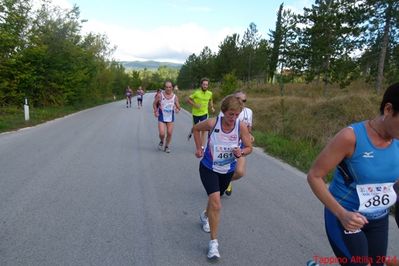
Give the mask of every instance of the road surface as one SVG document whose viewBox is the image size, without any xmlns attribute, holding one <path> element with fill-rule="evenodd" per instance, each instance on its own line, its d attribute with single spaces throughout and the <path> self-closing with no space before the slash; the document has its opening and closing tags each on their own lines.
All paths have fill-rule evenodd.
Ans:
<svg viewBox="0 0 399 266">
<path fill-rule="evenodd" d="M 209 235 L 200 229 L 199 214 L 205 206 L 207 197 L 200 180 L 198 170 L 199 159 L 195 158 L 193 139 L 189 142 L 186 138 L 191 125 L 191 116 L 185 111 L 177 114 L 170 155 L 158 150 L 157 123 L 152 113 L 152 94 L 144 96 L 144 109 L 137 109 L 133 97 L 133 108 L 126 108 L 122 100 L 90 109 L 34 127 L 0 135 L 0 265 L 144 265 L 208 265 L 206 255 Z M 314 256 L 325 258 L 334 258 L 323 229 L 323 207 L 309 189 L 304 174 L 265 154 L 258 148 L 247 159 L 247 176 L 235 183 L 232 197 L 222 197 L 222 212 L 219 239 L 221 258 L 218 265 L 303 265 Z M 389 255 L 399 255 L 399 233 L 391 218 L 391 226 Z"/>
</svg>

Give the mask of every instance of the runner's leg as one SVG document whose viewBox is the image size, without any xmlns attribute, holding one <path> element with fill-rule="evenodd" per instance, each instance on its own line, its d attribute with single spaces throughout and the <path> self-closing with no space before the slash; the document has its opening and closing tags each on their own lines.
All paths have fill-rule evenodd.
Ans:
<svg viewBox="0 0 399 266">
<path fill-rule="evenodd" d="M 164 123 L 160 121 L 158 121 L 158 125 L 159 135 L 160 143 L 164 143 L 165 137 L 165 123 Z"/>
<path fill-rule="evenodd" d="M 167 123 L 166 124 L 167 129 L 166 142 L 165 147 L 169 147 L 169 146 L 171 142 L 173 131 L 174 124 L 173 122 L 169 122 Z"/>
<path fill-rule="evenodd" d="M 211 240 L 216 239 L 217 239 L 217 236 L 220 219 L 221 203 L 220 196 L 220 192 L 218 191 L 213 193 L 212 193 L 208 196 L 207 213 L 208 218 L 211 232 L 210 231 L 211 236 Z"/>
<path fill-rule="evenodd" d="M 233 175 L 232 180 L 233 181 L 237 180 L 244 176 L 246 172 L 246 159 L 245 157 L 241 157 L 237 159 L 237 161 L 236 168 Z"/>
</svg>

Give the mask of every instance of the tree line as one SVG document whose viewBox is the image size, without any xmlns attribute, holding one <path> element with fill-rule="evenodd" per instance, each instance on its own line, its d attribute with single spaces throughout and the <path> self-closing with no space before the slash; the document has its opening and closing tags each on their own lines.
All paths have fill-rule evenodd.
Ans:
<svg viewBox="0 0 399 266">
<path fill-rule="evenodd" d="M 188 57 L 178 73 L 162 67 L 157 72 L 143 71 L 135 71 L 128 73 L 120 63 L 109 59 L 114 51 L 105 35 L 93 33 L 82 35 L 81 30 L 84 20 L 80 20 L 80 10 L 76 5 L 69 11 L 50 5 L 51 0 L 42 0 L 39 8 L 33 8 L 34 0 L 0 0 L 0 106 L 21 105 L 25 97 L 29 98 L 31 104 L 35 106 L 56 106 L 81 104 L 87 102 L 99 102 L 120 94 L 127 85 L 134 87 L 142 86 L 147 89 L 160 88 L 165 79 L 171 79 L 181 88 L 193 88 L 201 78 L 206 76 L 216 81 L 239 79 L 245 81 L 257 79 L 269 82 L 299 82 L 322 81 L 326 86 L 332 82 L 344 87 L 354 80 L 363 79 L 369 82 L 375 82 L 377 93 L 384 82 L 390 83 L 399 79 L 399 2 L 395 0 L 318 0 L 309 8 L 304 8 L 303 14 L 296 14 L 290 10 L 285 10 L 282 3 L 279 8 L 275 29 L 270 31 L 268 40 L 261 37 L 255 24 L 251 23 L 242 37 L 237 33 L 227 36 L 220 44 L 216 54 L 205 46 L 199 55 L 193 54 Z"/>
<path fill-rule="evenodd" d="M 216 53 L 212 52 L 209 47 L 204 47 L 199 55 L 193 54 L 188 57 L 181 69 L 177 81 L 181 88 L 193 88 L 202 77 L 206 76 L 217 82 L 233 77 L 245 81 L 257 79 L 266 82 L 278 82 L 282 84 L 286 82 L 302 82 L 321 81 L 325 88 L 332 83 L 338 84 L 342 88 L 348 85 L 354 80 L 361 79 L 375 84 L 376 92 L 380 91 L 384 82 L 390 83 L 399 80 L 399 0 L 318 0 L 309 8 L 303 8 L 303 14 L 297 14 L 281 5 L 277 13 L 276 29 L 270 31 L 268 40 L 260 37 L 256 24 L 251 23 L 242 37 L 237 33 L 227 36 L 220 44 Z"/>
<path fill-rule="evenodd" d="M 0 106 L 21 105 L 25 96 L 29 99 L 32 106 L 51 106 L 74 105 L 89 102 L 98 102 L 119 94 L 131 79 L 119 63 L 108 59 L 115 49 L 110 46 L 106 36 L 92 33 L 82 36 L 81 31 L 82 24 L 86 21 L 79 19 L 79 9 L 76 5 L 70 10 L 64 10 L 59 7 L 52 6 L 49 1 L 43 1 L 39 8 L 33 8 L 33 0 L 0 0 Z"/>
</svg>

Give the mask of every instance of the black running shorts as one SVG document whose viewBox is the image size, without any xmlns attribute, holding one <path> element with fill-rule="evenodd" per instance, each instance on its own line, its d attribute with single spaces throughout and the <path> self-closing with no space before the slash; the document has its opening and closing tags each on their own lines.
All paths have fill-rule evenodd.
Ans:
<svg viewBox="0 0 399 266">
<path fill-rule="evenodd" d="M 215 172 L 212 170 L 206 167 L 201 163 L 200 162 L 199 169 L 200 175 L 202 183 L 208 195 L 218 191 L 223 195 L 228 186 L 231 181 L 234 172 L 223 174 Z"/>
</svg>

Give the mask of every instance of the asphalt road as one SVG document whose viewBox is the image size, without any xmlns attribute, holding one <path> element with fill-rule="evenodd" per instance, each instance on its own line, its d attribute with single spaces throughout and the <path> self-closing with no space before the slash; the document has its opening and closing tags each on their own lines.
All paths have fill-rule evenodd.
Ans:
<svg viewBox="0 0 399 266">
<path fill-rule="evenodd" d="M 133 98 L 133 108 L 126 108 L 122 100 L 90 109 L 34 127 L 0 135 L 0 265 L 144 265 L 208 265 L 206 254 L 209 235 L 201 230 L 198 213 L 205 207 L 207 197 L 200 181 L 198 170 L 199 159 L 194 156 L 194 143 L 186 139 L 191 123 L 191 116 L 186 112 L 177 113 L 170 155 L 158 150 L 157 123 L 152 113 L 152 94 L 144 96 L 144 109 L 137 109 Z M 222 215 L 219 235 L 220 265 L 304 265 L 311 257 L 334 258 L 324 232 L 323 207 L 309 189 L 304 174 L 265 154 L 258 148 L 247 159 L 247 176 L 235 183 L 232 197 L 222 197 Z M 391 218 L 389 246 L 389 255 L 399 255 L 399 232 Z"/>
</svg>

